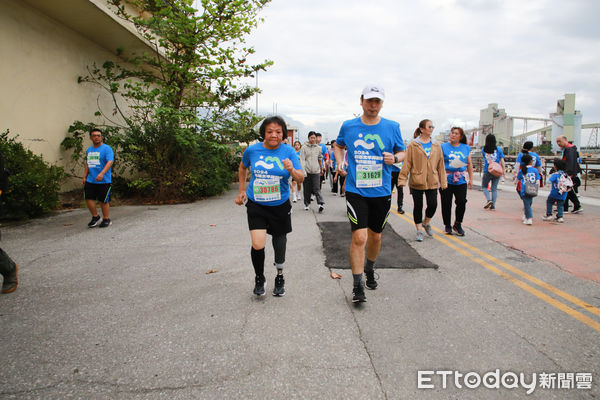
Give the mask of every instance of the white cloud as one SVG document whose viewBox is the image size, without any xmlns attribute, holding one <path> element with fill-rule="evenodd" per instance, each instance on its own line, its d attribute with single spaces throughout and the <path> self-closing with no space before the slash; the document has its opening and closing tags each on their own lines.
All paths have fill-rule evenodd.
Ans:
<svg viewBox="0 0 600 400">
<path fill-rule="evenodd" d="M 376 81 L 385 87 L 387 94 L 382 116 L 400 121 L 404 136 L 408 137 L 422 118 L 431 118 L 439 129 L 462 124 L 477 125 L 479 111 L 490 103 L 497 103 L 511 115 L 546 116 L 555 110 L 556 100 L 571 92 L 577 93 L 577 107 L 584 114 L 584 123 L 600 121 L 600 31 L 594 21 L 600 10 L 600 3 L 582 0 L 564 3 L 547 0 L 430 0 L 415 2 L 404 1 L 274 0 L 261 13 L 265 20 L 247 41 L 257 50 L 252 61 L 271 59 L 276 63 L 268 71 L 259 73 L 259 112 L 271 113 L 276 102 L 278 112 L 296 120 L 301 129 L 322 131 L 333 140 L 342 121 L 360 113 L 359 98 L 362 86 Z"/>
</svg>

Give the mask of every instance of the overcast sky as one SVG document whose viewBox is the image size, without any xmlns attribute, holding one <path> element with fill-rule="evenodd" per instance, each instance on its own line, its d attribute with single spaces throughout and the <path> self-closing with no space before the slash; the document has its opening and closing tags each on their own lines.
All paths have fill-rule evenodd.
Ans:
<svg viewBox="0 0 600 400">
<path fill-rule="evenodd" d="M 600 122 L 600 30 L 597 19 L 600 15 L 600 0 L 380 0 L 366 1 L 344 0 L 274 0 L 259 14 L 265 19 L 247 40 L 257 50 L 250 63 L 269 58 L 274 64 L 268 71 L 259 73 L 259 114 L 272 114 L 276 103 L 277 113 L 285 116 L 290 124 L 299 127 L 303 141 L 308 130 L 321 131 L 328 140 L 336 137 L 342 121 L 360 114 L 359 98 L 364 85 L 377 82 L 384 87 L 387 97 L 380 115 L 399 122 L 405 139 L 410 137 L 421 119 L 433 119 L 437 132 L 454 126 L 478 127 L 479 111 L 491 103 L 498 103 L 509 115 L 547 117 L 556 110 L 556 101 L 568 93 L 576 93 L 576 109 L 583 113 L 583 123 Z M 246 105 L 255 110 L 255 99 Z M 521 133 L 519 124 L 515 123 L 515 133 Z M 538 127 L 530 123 L 529 130 Z"/>
</svg>

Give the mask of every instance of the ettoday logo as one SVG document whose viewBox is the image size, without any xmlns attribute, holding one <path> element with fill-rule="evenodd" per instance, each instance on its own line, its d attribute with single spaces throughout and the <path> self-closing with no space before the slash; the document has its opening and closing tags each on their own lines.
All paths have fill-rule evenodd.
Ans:
<svg viewBox="0 0 600 400">
<path fill-rule="evenodd" d="M 530 394 L 537 389 L 567 389 L 588 390 L 592 388 L 593 377 L 591 372 L 546 372 L 526 374 L 525 373 L 504 372 L 497 369 L 482 374 L 475 372 L 464 372 L 446 370 L 432 371 L 417 371 L 417 389 L 434 389 L 438 388 L 445 389 L 452 383 L 456 389 L 476 389 L 482 386 L 488 389 L 515 389 L 522 388 L 526 390 L 526 394 Z"/>
<path fill-rule="evenodd" d="M 363 135 L 362 133 L 358 135 L 360 137 L 354 143 L 355 148 L 360 146 L 366 149 L 370 150 L 375 147 L 375 143 L 371 142 L 372 141 L 376 142 L 380 149 L 383 150 L 384 146 L 383 142 L 378 134 L 369 134 L 365 135 L 363 140 Z"/>
</svg>

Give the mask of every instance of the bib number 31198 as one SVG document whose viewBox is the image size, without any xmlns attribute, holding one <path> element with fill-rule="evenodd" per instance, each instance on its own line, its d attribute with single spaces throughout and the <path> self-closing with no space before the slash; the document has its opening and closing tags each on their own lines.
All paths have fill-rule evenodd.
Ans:
<svg viewBox="0 0 600 400">
<path fill-rule="evenodd" d="M 382 164 L 358 164 L 356 168 L 357 186 L 359 188 L 369 188 L 378 187 L 382 186 Z"/>
</svg>

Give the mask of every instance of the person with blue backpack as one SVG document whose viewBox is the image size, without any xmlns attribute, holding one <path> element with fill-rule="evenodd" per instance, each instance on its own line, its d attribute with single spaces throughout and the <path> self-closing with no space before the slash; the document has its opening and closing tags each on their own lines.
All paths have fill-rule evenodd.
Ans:
<svg viewBox="0 0 600 400">
<path fill-rule="evenodd" d="M 519 194 L 523 202 L 524 208 L 523 224 L 528 225 L 532 225 L 533 215 L 532 209 L 533 197 L 537 196 L 537 194 L 540 178 L 541 178 L 538 170 L 533 165 L 533 159 L 528 153 L 522 156 L 520 169 L 517 175 L 517 180 L 519 181 L 520 187 Z"/>
<path fill-rule="evenodd" d="M 565 171 L 566 167 L 566 163 L 562 160 L 558 158 L 554 160 L 554 168 L 556 172 L 551 175 L 548 180 L 552 186 L 546 202 L 547 207 L 546 214 L 543 218 L 544 221 L 550 221 L 554 220 L 560 223 L 564 222 L 563 216 L 564 212 L 564 203 L 570 190 L 572 190 L 573 183 L 571 179 Z M 552 213 L 552 208 L 555 203 L 557 207 L 557 214 L 555 219 Z"/>
</svg>

